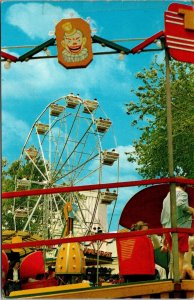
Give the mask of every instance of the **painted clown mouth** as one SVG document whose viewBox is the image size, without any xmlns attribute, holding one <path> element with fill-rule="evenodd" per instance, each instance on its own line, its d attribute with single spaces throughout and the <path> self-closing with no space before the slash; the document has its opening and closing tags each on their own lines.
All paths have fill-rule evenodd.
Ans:
<svg viewBox="0 0 194 300">
<path fill-rule="evenodd" d="M 75 53 L 79 53 L 81 50 L 81 45 L 77 46 L 74 46 L 68 47 L 70 52 Z"/>
</svg>

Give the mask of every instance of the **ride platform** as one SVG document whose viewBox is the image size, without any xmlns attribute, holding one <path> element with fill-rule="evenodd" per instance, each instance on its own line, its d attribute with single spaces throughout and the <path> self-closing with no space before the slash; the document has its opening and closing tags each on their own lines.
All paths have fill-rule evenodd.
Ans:
<svg viewBox="0 0 194 300">
<path fill-rule="evenodd" d="M 136 297 L 148 299 L 150 298 L 165 299 L 169 298 L 174 299 L 183 299 L 187 298 L 193 299 L 194 295 L 194 280 L 184 280 L 179 283 L 175 283 L 171 280 L 150 281 L 134 283 L 114 284 L 104 285 L 96 287 L 90 287 L 89 283 L 83 283 L 71 284 L 59 286 L 48 287 L 18 291 L 11 292 L 10 296 L 7 297 L 7 299 L 15 299 L 19 298 L 32 299 L 39 299 L 43 298 L 50 299 L 63 299 L 78 298 L 82 299 L 93 298 L 108 298 L 112 299 L 117 298 L 136 298 Z"/>
</svg>

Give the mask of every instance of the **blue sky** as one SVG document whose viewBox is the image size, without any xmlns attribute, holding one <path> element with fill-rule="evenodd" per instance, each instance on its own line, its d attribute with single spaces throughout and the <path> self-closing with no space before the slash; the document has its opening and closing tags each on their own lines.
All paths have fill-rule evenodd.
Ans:
<svg viewBox="0 0 194 300">
<path fill-rule="evenodd" d="M 115 138 L 117 143 L 117 149 L 120 154 L 120 181 L 126 181 L 135 180 L 140 178 L 135 169 L 135 165 L 128 163 L 124 153 L 132 150 L 132 142 L 140 134 L 130 126 L 130 118 L 126 113 L 124 104 L 134 99 L 130 90 L 139 85 L 134 75 L 143 68 L 149 66 L 156 52 L 148 52 L 135 55 L 125 56 L 124 60 L 119 60 L 119 55 L 97 55 L 87 68 L 70 70 L 63 68 L 56 59 L 32 60 L 27 62 L 12 64 L 10 70 L 5 70 L 2 65 L 2 75 L 1 79 L 2 87 L 2 155 L 11 162 L 19 158 L 24 143 L 33 123 L 37 117 L 49 103 L 71 92 L 80 95 L 82 99 L 98 99 L 100 106 L 113 123 L 114 130 L 106 143 L 107 148 L 115 147 Z M 2 47 L 9 46 L 38 45 L 52 38 L 48 33 L 54 31 L 55 24 L 64 18 L 83 18 L 89 22 L 93 34 L 109 40 L 121 39 L 146 38 L 164 29 L 164 13 L 170 3 L 177 2 L 191 5 L 191 1 L 161 1 L 156 1 L 2 1 L 1 22 L 2 26 L 1 39 Z M 119 190 L 119 197 L 112 229 L 116 229 L 120 213 L 128 199 L 136 192 L 137 188 L 130 189 L 124 188 Z M 106 182 L 114 182 L 117 177 L 117 166 L 106 172 Z M 4 51 L 18 57 L 29 50 L 15 48 Z M 128 48 L 132 48 L 139 43 L 138 41 L 118 43 Z M 93 45 L 94 52 L 108 50 L 98 45 Z M 161 61 L 163 58 L 163 52 L 157 52 Z M 51 54 L 55 53 L 54 46 L 51 50 Z"/>
</svg>

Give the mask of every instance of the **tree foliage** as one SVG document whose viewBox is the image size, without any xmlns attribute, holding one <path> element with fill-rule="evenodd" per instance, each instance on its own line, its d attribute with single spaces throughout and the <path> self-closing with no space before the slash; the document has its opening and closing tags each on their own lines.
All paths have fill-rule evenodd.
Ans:
<svg viewBox="0 0 194 300">
<path fill-rule="evenodd" d="M 12 162 L 10 166 L 5 158 L 2 161 L 2 168 L 3 166 L 2 175 L 2 191 L 4 192 L 9 191 L 13 191 L 17 189 L 17 180 L 20 179 L 30 180 L 31 183 L 29 188 L 33 189 L 40 188 L 39 184 L 35 184 L 40 180 L 40 174 L 38 170 L 34 167 L 31 161 L 26 160 L 25 164 L 21 164 L 19 160 Z M 27 205 L 28 197 L 20 197 L 22 198 L 8 199 L 4 199 L 2 203 L 2 229 L 8 229 L 13 230 L 15 229 L 14 220 L 14 215 L 15 211 L 13 210 L 17 207 L 22 209 L 28 206 Z M 36 216 L 32 219 L 30 231 L 35 231 L 42 221 L 42 207 L 39 207 Z M 27 214 L 26 217 L 21 218 L 17 218 L 17 230 L 22 230 L 27 220 L 28 216 Z M 44 166 L 43 162 L 39 157 L 37 160 L 37 164 L 40 170 L 44 172 Z M 33 199 L 33 197 L 30 198 L 31 205 L 38 199 Z M 23 188 L 19 188 L 20 190 Z"/>
<path fill-rule="evenodd" d="M 131 125 L 140 130 L 140 138 L 133 141 L 134 153 L 128 153 L 128 161 L 135 161 L 138 165 L 137 169 L 140 175 L 144 178 L 148 178 L 165 177 L 169 176 L 168 165 L 167 127 L 166 92 L 166 75 L 165 64 L 159 64 L 156 57 L 148 69 L 144 68 L 142 72 L 137 73 L 137 79 L 141 82 L 136 90 L 132 90 L 133 95 L 136 95 L 135 100 L 126 105 L 127 113 L 131 118 Z M 175 175 L 184 176 L 188 178 L 194 178 L 194 65 L 174 61 L 170 61 L 171 83 L 171 89 L 172 108 L 173 146 L 174 170 Z"/>
<path fill-rule="evenodd" d="M 20 197 L 8 199 L 4 199 L 2 203 L 2 229 L 17 230 L 27 230 L 33 233 L 37 233 L 44 236 L 47 230 L 47 236 L 50 237 L 51 231 L 51 227 L 53 228 L 53 219 L 56 210 L 56 205 L 51 206 L 50 201 L 52 197 L 48 195 L 38 196 Z M 35 161 L 36 168 L 33 162 L 34 161 L 26 159 L 22 160 L 17 160 L 9 164 L 6 159 L 2 159 L 2 192 L 26 189 L 39 189 L 56 185 L 54 184 L 45 182 L 44 183 L 42 174 L 45 174 L 45 163 L 39 154 Z M 56 195 L 54 198 L 57 203 L 57 207 L 63 220 L 64 203 L 66 196 L 64 193 L 63 197 Z M 26 229 L 26 224 L 36 205 L 36 209 L 33 213 L 27 228 Z M 27 186 L 21 185 L 22 181 L 29 184 Z M 82 197 L 78 193 L 74 193 L 74 195 L 80 198 Z M 62 186 L 66 186 L 65 181 L 59 185 Z M 40 202 L 37 204 L 39 197 L 42 197 Z M 62 175 L 59 172 L 59 177 Z M 58 179 L 56 178 L 55 184 L 56 183 Z"/>
</svg>

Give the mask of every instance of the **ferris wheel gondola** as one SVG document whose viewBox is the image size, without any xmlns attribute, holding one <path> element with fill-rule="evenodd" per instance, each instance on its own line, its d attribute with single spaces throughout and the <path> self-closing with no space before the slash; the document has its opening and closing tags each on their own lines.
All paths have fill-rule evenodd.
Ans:
<svg viewBox="0 0 194 300">
<path fill-rule="evenodd" d="M 19 162 L 18 171 L 16 175 L 15 186 L 17 190 L 22 189 L 46 188 L 64 186 L 72 186 L 96 183 L 101 183 L 105 180 L 104 176 L 105 170 L 114 164 L 116 172 L 115 177 L 118 181 L 118 164 L 119 154 L 115 151 L 116 145 L 114 136 L 111 131 L 112 123 L 101 108 L 97 100 L 82 100 L 80 96 L 71 93 L 56 100 L 49 104 L 45 108 L 35 121 L 24 144 Z M 107 230 L 107 225 L 105 220 L 106 206 L 116 200 L 117 193 L 108 192 L 104 193 L 98 190 L 93 192 L 53 194 L 27 197 L 19 200 L 14 199 L 13 213 L 14 217 L 15 231 L 19 225 L 24 230 L 37 231 L 37 224 L 39 224 L 38 229 L 39 234 L 45 238 L 49 237 L 53 238 L 58 237 L 64 234 L 64 229 L 67 225 L 66 220 L 63 215 L 63 208 L 68 203 L 74 204 L 71 212 L 74 220 L 74 235 L 83 235 L 91 233 L 94 226 L 102 228 L 103 232 Z M 114 149 L 110 149 L 110 144 Z M 102 150 L 107 148 L 111 150 Z"/>
</svg>

